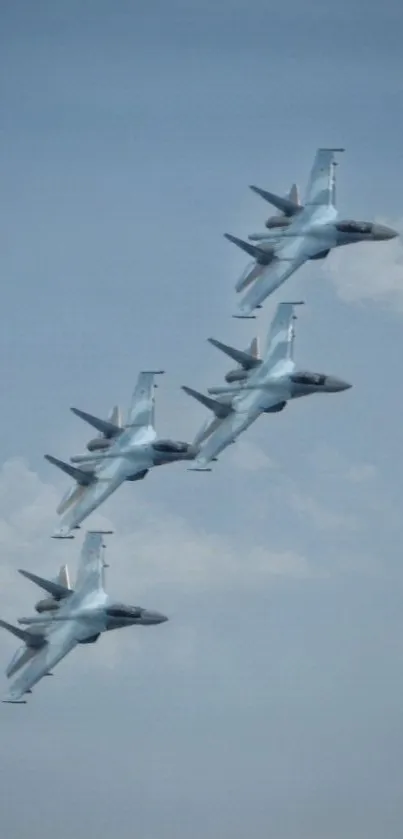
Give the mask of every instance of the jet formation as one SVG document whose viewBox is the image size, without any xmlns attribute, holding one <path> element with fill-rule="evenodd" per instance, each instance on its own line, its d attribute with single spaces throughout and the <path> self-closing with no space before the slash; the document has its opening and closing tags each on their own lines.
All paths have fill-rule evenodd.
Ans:
<svg viewBox="0 0 403 839">
<path fill-rule="evenodd" d="M 212 472 L 212 464 L 261 416 L 281 412 L 296 398 L 317 394 L 342 393 L 352 385 L 337 375 L 301 369 L 294 360 L 296 310 L 303 302 L 278 302 L 262 351 L 257 336 L 243 351 L 213 338 L 208 339 L 212 346 L 232 359 L 235 364 L 225 375 L 225 384 L 209 387 L 207 394 L 185 385 L 182 389 L 210 412 L 191 443 L 158 436 L 155 425 L 155 378 L 164 371 L 140 371 L 126 417 L 117 404 L 105 419 L 77 408 L 70 409 L 79 418 L 94 428 L 97 434 L 86 443 L 86 451 L 63 460 L 49 454 L 44 457 L 69 477 L 72 483 L 62 497 L 56 512 L 60 518 L 52 536 L 58 539 L 73 539 L 83 522 L 124 483 L 142 481 L 153 467 L 186 461 L 190 471 Z M 250 233 L 245 240 L 226 233 L 225 237 L 253 259 L 235 284 L 235 292 L 241 295 L 235 318 L 254 318 L 266 299 L 306 262 L 325 259 L 333 248 L 360 242 L 386 242 L 399 234 L 391 228 L 374 222 L 340 219 L 336 205 L 336 155 L 344 149 L 318 148 L 302 202 L 296 183 L 283 197 L 256 186 L 250 187 L 256 194 L 275 208 L 276 213 L 266 220 L 264 232 Z M 6 677 L 13 680 L 4 702 L 23 704 L 35 685 L 44 677 L 51 675 L 56 665 L 79 644 L 94 644 L 103 632 L 134 625 L 146 626 L 165 622 L 168 618 L 157 612 L 111 601 L 104 589 L 104 532 L 88 531 L 84 538 L 75 584 L 71 585 L 68 567 L 63 565 L 54 580 L 20 569 L 21 574 L 44 591 L 47 595 L 35 604 L 36 615 L 18 619 L 18 626 L 0 619 L 0 626 L 23 642 L 6 669 Z"/>
</svg>

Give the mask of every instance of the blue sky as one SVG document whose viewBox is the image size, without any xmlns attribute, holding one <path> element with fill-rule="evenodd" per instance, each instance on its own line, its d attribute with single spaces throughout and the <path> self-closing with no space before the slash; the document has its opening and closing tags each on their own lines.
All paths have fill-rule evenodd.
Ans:
<svg viewBox="0 0 403 839">
<path fill-rule="evenodd" d="M 401 4 L 326 3 L 192 2 L 23 2 L 16 0 L 1 13 L 0 223 L 2 403 L 2 463 L 0 471 L 0 614 L 11 620 L 30 609 L 36 593 L 15 571 L 21 566 L 51 576 L 65 560 L 74 568 L 81 541 L 61 545 L 49 539 L 65 480 L 42 459 L 46 451 L 65 458 L 82 449 L 89 432 L 68 410 L 72 404 L 103 416 L 116 401 L 127 405 L 139 368 L 163 367 L 167 372 L 157 393 L 157 429 L 162 435 L 191 439 L 204 418 L 203 410 L 179 389 L 183 383 L 202 389 L 219 382 L 228 365 L 205 340 L 211 335 L 243 348 L 257 328 L 262 338 L 279 299 L 305 298 L 296 326 L 295 356 L 300 366 L 336 374 L 354 383 L 347 393 L 298 401 L 281 414 L 261 419 L 207 476 L 190 473 L 181 465 L 155 471 L 141 484 L 122 488 L 93 521 L 115 527 L 109 550 L 108 590 L 117 597 L 165 612 L 171 620 L 159 628 L 121 633 L 76 652 L 39 686 L 26 709 L 1 706 L 2 821 L 8 838 L 61 836 L 118 833 L 139 839 L 242 838 L 251 831 L 288 839 L 374 839 L 382 832 L 397 839 L 402 818 L 402 530 L 400 360 L 402 356 L 403 256 L 401 241 L 346 249 L 302 270 L 268 303 L 255 324 L 233 321 L 234 285 L 245 260 L 222 236 L 225 230 L 241 236 L 260 228 L 268 209 L 247 187 L 251 182 L 283 194 L 295 179 L 303 190 L 317 145 L 346 146 L 337 173 L 341 216 L 382 220 L 401 228 L 402 115 Z M 15 645 L 3 633 L 0 648 L 5 668 Z"/>
</svg>

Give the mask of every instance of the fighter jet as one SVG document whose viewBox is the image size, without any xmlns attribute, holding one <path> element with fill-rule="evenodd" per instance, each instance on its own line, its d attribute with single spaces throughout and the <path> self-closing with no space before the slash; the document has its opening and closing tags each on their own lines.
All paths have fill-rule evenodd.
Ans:
<svg viewBox="0 0 403 839">
<path fill-rule="evenodd" d="M 22 648 L 16 653 L 6 671 L 8 678 L 23 668 L 21 675 L 16 678 L 3 702 L 25 704 L 25 698 L 40 679 L 51 674 L 54 667 L 78 644 L 95 643 L 102 632 L 134 625 L 148 626 L 164 622 L 169 619 L 158 612 L 114 602 L 104 591 L 104 581 L 103 534 L 99 532 L 87 532 L 82 548 L 74 590 L 51 582 L 28 572 L 23 574 L 48 591 L 55 602 L 53 607 L 40 610 L 52 614 L 44 614 L 40 617 L 22 618 L 17 623 L 28 628 L 21 629 L 1 620 L 0 625 L 24 642 Z"/>
<path fill-rule="evenodd" d="M 194 445 L 184 442 L 158 438 L 154 425 L 154 400 L 155 376 L 162 371 L 140 373 L 132 398 L 132 403 L 125 423 L 120 427 L 78 409 L 72 409 L 74 413 L 96 428 L 105 436 L 108 444 L 106 449 L 72 457 L 70 464 L 46 454 L 46 459 L 66 473 L 75 480 L 75 484 L 62 499 L 57 509 L 57 513 L 63 516 L 60 525 L 53 534 L 54 538 L 73 538 L 72 532 L 125 481 L 138 481 L 146 476 L 150 468 L 180 460 L 192 460 L 198 452 Z"/>
<path fill-rule="evenodd" d="M 238 293 L 248 289 L 240 303 L 235 317 L 250 317 L 255 308 L 260 308 L 264 300 L 280 286 L 299 268 L 309 260 L 324 259 L 334 247 L 364 241 L 385 241 L 395 237 L 399 234 L 390 227 L 366 221 L 340 220 L 335 205 L 335 153 L 344 149 L 319 148 L 316 153 L 303 204 L 289 198 L 284 198 L 254 186 L 250 188 L 282 212 L 282 216 L 269 219 L 266 224 L 270 229 L 263 233 L 250 234 L 248 242 L 228 234 L 223 235 L 253 258 L 253 263 L 246 268 L 235 287 Z"/>
<path fill-rule="evenodd" d="M 262 414 L 282 411 L 289 400 L 314 393 L 327 393 L 340 392 L 352 386 L 341 379 L 320 373 L 315 373 L 297 370 L 293 356 L 294 334 L 293 322 L 296 303 L 279 303 L 268 334 L 265 351 L 261 360 L 246 372 L 246 376 L 243 381 L 224 387 L 210 388 L 209 393 L 215 394 L 217 398 L 208 397 L 186 388 L 183 389 L 211 409 L 215 417 L 208 427 L 203 426 L 199 434 L 199 450 L 192 469 L 196 471 L 211 471 L 208 465 Z"/>
</svg>

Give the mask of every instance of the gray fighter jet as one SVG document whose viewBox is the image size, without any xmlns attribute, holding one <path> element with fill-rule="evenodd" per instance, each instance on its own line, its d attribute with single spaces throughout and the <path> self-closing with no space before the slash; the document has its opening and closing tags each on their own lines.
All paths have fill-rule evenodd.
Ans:
<svg viewBox="0 0 403 839">
<path fill-rule="evenodd" d="M 13 683 L 3 702 L 14 703 L 26 703 L 25 695 L 32 693 L 32 688 L 45 676 L 51 675 L 54 667 L 79 644 L 88 644 L 96 642 L 101 633 L 115 629 L 136 625 L 148 626 L 165 622 L 168 618 L 157 612 L 112 601 L 104 589 L 104 579 L 103 534 L 99 532 L 88 532 L 83 543 L 74 590 L 70 586 L 68 572 L 62 578 L 67 584 L 48 580 L 26 571 L 20 572 L 48 592 L 49 597 L 37 604 L 36 608 L 41 616 L 19 619 L 19 627 L 0 620 L 0 626 L 6 629 L 24 643 L 13 657 L 6 671 L 9 678 L 19 671 L 23 670 Z"/>
<path fill-rule="evenodd" d="M 295 318 L 294 309 L 297 303 L 279 303 L 268 336 L 262 359 L 245 358 L 245 354 L 214 341 L 214 344 L 226 352 L 231 351 L 234 357 L 238 356 L 238 361 L 243 362 L 244 368 L 240 373 L 242 378 L 227 386 L 210 388 L 209 393 L 214 394 L 216 398 L 199 393 L 187 387 L 183 389 L 211 410 L 214 415 L 213 420 L 203 426 L 197 436 L 198 454 L 192 468 L 196 471 L 210 471 L 209 464 L 262 414 L 282 411 L 289 400 L 315 393 L 330 393 L 344 391 L 352 386 L 346 382 L 333 376 L 297 370 L 293 356 L 294 334 L 293 322 Z"/>
<path fill-rule="evenodd" d="M 259 195 L 278 209 L 282 215 L 273 217 L 266 222 L 267 232 L 249 235 L 249 242 L 225 233 L 227 239 L 239 247 L 254 259 L 253 263 L 246 268 L 235 287 L 237 292 L 247 291 L 239 305 L 236 317 L 250 317 L 254 309 L 260 307 L 265 299 L 270 295 L 307 261 L 324 259 L 334 247 L 365 241 L 379 242 L 394 238 L 399 234 L 390 227 L 366 221 L 340 220 L 335 204 L 335 153 L 344 150 L 321 148 L 317 150 L 303 204 L 298 200 L 282 197 L 254 186 L 250 187 Z"/>
<path fill-rule="evenodd" d="M 46 454 L 46 459 L 73 478 L 75 483 L 62 499 L 57 509 L 58 514 L 62 515 L 62 522 L 53 534 L 55 538 L 73 538 L 73 531 L 125 481 L 137 481 L 143 479 L 152 467 L 183 460 L 193 460 L 197 453 L 195 446 L 185 442 L 158 438 L 154 425 L 154 379 L 157 372 L 141 372 L 132 397 L 132 403 L 125 423 L 117 427 L 110 420 L 104 420 L 77 409 L 72 409 L 76 415 L 95 427 L 104 436 L 86 445 L 92 447 L 92 453 L 72 457 L 70 464 Z M 97 440 L 101 447 L 97 452 L 96 448 Z"/>
</svg>

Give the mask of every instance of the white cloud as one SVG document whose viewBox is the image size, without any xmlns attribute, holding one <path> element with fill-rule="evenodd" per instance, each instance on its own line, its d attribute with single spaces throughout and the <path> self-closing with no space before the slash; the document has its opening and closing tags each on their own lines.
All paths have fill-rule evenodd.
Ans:
<svg viewBox="0 0 403 839">
<path fill-rule="evenodd" d="M 344 482 L 346 480 L 353 483 L 364 483 L 372 481 L 377 475 L 377 471 L 375 465 L 367 462 L 358 462 L 352 463 L 341 453 L 328 444 L 322 444 L 316 446 L 314 450 L 308 455 L 308 462 L 317 474 L 335 477 Z"/>
<path fill-rule="evenodd" d="M 306 576 L 308 572 L 306 559 L 288 550 L 273 552 L 265 546 L 238 542 L 191 526 L 183 517 L 161 505 L 146 503 L 137 495 L 135 506 L 123 500 L 123 493 L 110 501 L 111 520 L 100 511 L 91 517 L 88 526 L 114 530 L 114 536 L 109 537 L 108 556 L 110 580 L 117 596 L 139 599 L 141 595 L 152 596 L 152 589 L 165 584 L 190 593 L 200 590 L 257 586 L 271 575 Z M 1 550 L 0 573 L 1 586 L 0 601 L 2 612 L 6 609 L 8 616 L 32 605 L 35 594 L 16 572 L 20 566 L 50 577 L 55 576 L 62 562 L 71 565 L 73 579 L 82 539 L 59 541 L 50 538 L 55 522 L 55 510 L 60 494 L 53 485 L 42 481 L 21 458 L 5 462 L 0 471 L 0 546 Z"/>
<path fill-rule="evenodd" d="M 329 256 L 324 264 L 324 270 L 333 281 L 340 298 L 348 302 L 364 301 L 370 299 L 392 304 L 403 312 L 403 242 L 401 237 L 383 243 L 364 243 L 335 249 Z M 403 221 L 390 224 L 396 229 L 403 234 Z"/>
<path fill-rule="evenodd" d="M 310 519 L 312 525 L 318 530 L 330 530 L 357 531 L 361 529 L 361 524 L 357 516 L 351 513 L 343 512 L 337 512 L 329 509 L 323 504 L 307 494 L 296 490 L 290 493 L 289 505 L 302 517 Z"/>
<path fill-rule="evenodd" d="M 256 471 L 264 469 L 269 469 L 274 467 L 274 462 L 263 451 L 260 447 L 249 441 L 239 440 L 235 445 L 231 447 L 229 458 L 230 462 L 237 467 L 249 471 Z"/>
<path fill-rule="evenodd" d="M 363 463 L 359 464 L 353 465 L 346 471 L 346 478 L 353 483 L 364 483 L 372 481 L 376 477 L 377 473 L 376 469 L 374 465 L 369 463 Z"/>
</svg>

